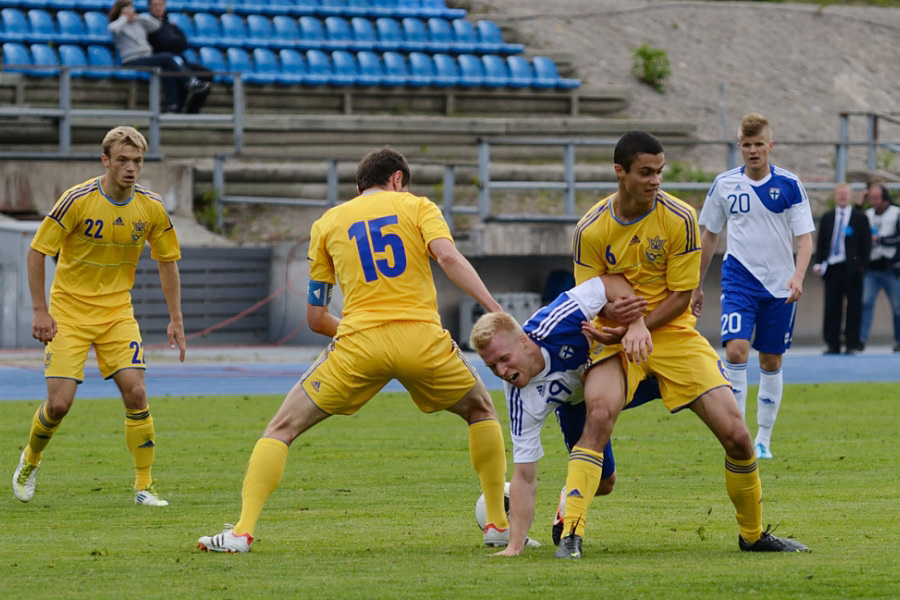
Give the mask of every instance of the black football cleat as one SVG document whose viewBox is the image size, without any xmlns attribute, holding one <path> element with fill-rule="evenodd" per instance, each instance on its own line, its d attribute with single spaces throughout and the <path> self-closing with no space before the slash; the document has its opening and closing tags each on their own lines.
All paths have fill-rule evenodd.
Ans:
<svg viewBox="0 0 900 600">
<path fill-rule="evenodd" d="M 751 544 L 747 542 L 739 535 L 739 546 L 742 551 L 755 552 L 810 552 L 809 548 L 803 544 L 794 540 L 787 538 L 780 538 L 772 535 L 766 530 L 757 541 Z"/>
<path fill-rule="evenodd" d="M 561 558 L 565 558 L 578 559 L 582 558 L 582 537 L 573 533 L 566 536 L 561 539 L 557 550 L 554 557 Z"/>
</svg>

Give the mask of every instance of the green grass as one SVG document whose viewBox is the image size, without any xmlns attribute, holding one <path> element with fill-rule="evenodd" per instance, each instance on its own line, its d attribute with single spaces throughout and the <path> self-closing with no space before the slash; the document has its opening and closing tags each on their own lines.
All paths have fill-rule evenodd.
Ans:
<svg viewBox="0 0 900 600">
<path fill-rule="evenodd" d="M 283 480 L 264 511 L 249 555 L 200 554 L 194 540 L 237 520 L 242 474 L 253 443 L 280 401 L 276 397 L 166 398 L 151 402 L 159 436 L 155 477 L 171 507 L 153 510 L 132 505 L 130 457 L 124 447 L 120 400 L 79 400 L 45 454 L 35 499 L 25 506 L 14 499 L 8 487 L 1 497 L 0 577 L 4 598 L 378 598 L 738 598 L 900 598 L 896 552 L 900 531 L 899 406 L 895 385 L 789 385 L 774 439 L 775 459 L 761 463 L 765 499 L 764 523 L 780 524 L 777 534 L 794 536 L 814 549 L 809 555 L 754 555 L 738 552 L 733 509 L 724 491 L 722 453 L 712 436 L 690 412 L 669 416 L 658 402 L 623 414 L 613 436 L 619 475 L 616 492 L 593 503 L 582 561 L 554 560 L 549 530 L 567 459 L 554 424 L 546 429 L 534 536 L 546 545 L 514 560 L 494 557 L 483 547 L 471 513 L 479 490 L 468 460 L 466 428 L 453 414 L 420 415 L 403 394 L 381 394 L 355 417 L 330 419 L 295 441 Z M 36 403 L 0 402 L 0 451 L 10 477 Z"/>
</svg>

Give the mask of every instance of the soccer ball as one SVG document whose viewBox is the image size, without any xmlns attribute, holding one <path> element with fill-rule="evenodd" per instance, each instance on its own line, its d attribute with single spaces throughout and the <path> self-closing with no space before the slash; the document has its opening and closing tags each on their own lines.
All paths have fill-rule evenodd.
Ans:
<svg viewBox="0 0 900 600">
<path fill-rule="evenodd" d="M 475 515 L 475 519 L 480 531 L 483 531 L 485 526 L 487 523 L 485 500 L 484 494 L 482 494 L 476 502 L 474 511 Z M 510 483 L 506 481 L 505 486 L 505 491 L 504 506 L 507 516 L 509 512 L 509 505 Z"/>
</svg>

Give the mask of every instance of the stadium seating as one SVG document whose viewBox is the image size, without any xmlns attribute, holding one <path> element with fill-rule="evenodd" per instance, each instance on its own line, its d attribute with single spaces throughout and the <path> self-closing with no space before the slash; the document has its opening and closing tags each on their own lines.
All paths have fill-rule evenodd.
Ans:
<svg viewBox="0 0 900 600">
<path fill-rule="evenodd" d="M 252 14 L 247 16 L 246 25 L 247 25 L 248 41 L 250 45 L 262 48 L 283 47 L 282 41 L 276 38 L 273 28 L 273 23 L 268 17 L 258 14 Z"/>
<path fill-rule="evenodd" d="M 484 85 L 490 87 L 512 87 L 509 73 L 506 61 L 502 57 L 495 55 L 482 55 L 480 58 L 482 64 L 484 75 Z"/>
<path fill-rule="evenodd" d="M 306 51 L 306 58 L 307 72 L 304 82 L 316 85 L 330 84 L 333 72 L 330 58 L 326 53 L 320 50 L 311 49 Z"/>
<path fill-rule="evenodd" d="M 370 19 L 359 17 L 353 17 L 350 21 L 350 26 L 352 31 L 352 35 L 355 42 L 355 46 L 357 50 L 373 50 L 380 47 L 378 41 L 374 24 Z"/>
<path fill-rule="evenodd" d="M 579 79 L 568 79 L 560 77 L 558 71 L 555 61 L 549 57 L 537 56 L 532 59 L 535 76 L 535 84 L 539 87 L 566 89 L 573 89 L 579 87 L 581 83 Z"/>
<path fill-rule="evenodd" d="M 358 81 L 359 69 L 355 55 L 345 50 L 337 50 L 331 53 L 331 57 L 333 68 L 331 83 L 341 85 L 355 85 Z"/>
<path fill-rule="evenodd" d="M 220 45 L 232 46 L 239 47 L 252 45 L 253 41 L 248 34 L 245 22 L 242 17 L 232 13 L 227 13 L 219 16 L 219 22 L 222 35 Z"/>
<path fill-rule="evenodd" d="M 32 56 L 33 64 L 37 67 L 59 67 L 59 60 L 55 50 L 52 46 L 44 44 L 33 44 L 29 47 Z M 42 77 L 56 75 L 59 73 L 59 69 L 48 68 L 43 69 L 35 69 L 31 74 Z"/>
<path fill-rule="evenodd" d="M 55 42 L 59 37 L 53 17 L 46 10 L 40 9 L 30 9 L 27 14 L 30 29 L 29 40 L 33 42 Z"/>
<path fill-rule="evenodd" d="M 223 37 L 218 19 L 210 13 L 194 13 L 193 19 L 195 34 L 192 43 L 202 46 L 215 46 L 219 45 Z"/>
<path fill-rule="evenodd" d="M 305 59 L 301 53 L 293 49 L 285 48 L 278 51 L 279 63 L 279 81 L 285 84 L 300 84 L 305 82 L 306 66 Z"/>
<path fill-rule="evenodd" d="M 8 7 L 0 10 L 0 21 L 2 21 L 2 35 L 4 41 L 13 42 L 23 42 L 29 39 L 30 27 L 24 13 L 17 8 Z"/>
<path fill-rule="evenodd" d="M 56 13 L 56 17 L 58 28 L 58 41 L 81 44 L 89 42 L 84 22 L 80 14 L 73 11 L 65 10 L 61 10 Z"/>
<path fill-rule="evenodd" d="M 221 52 L 218 48 L 203 46 L 198 50 L 198 56 L 200 63 L 208 69 L 215 72 L 223 72 L 227 70 L 225 60 Z M 213 82 L 230 83 L 233 81 L 233 76 L 222 73 L 217 73 L 214 77 Z"/>
<path fill-rule="evenodd" d="M 532 67 L 528 60 L 524 56 L 510 56 L 506 57 L 507 66 L 510 78 L 508 85 L 511 87 L 527 87 L 532 85 L 534 77 Z"/>
<path fill-rule="evenodd" d="M 437 86 L 456 86 L 460 84 L 460 76 L 458 64 L 454 58 L 446 54 L 436 54 L 432 56 L 435 67 L 435 76 L 432 83 Z"/>
<path fill-rule="evenodd" d="M 401 48 L 408 51 L 426 51 L 429 47 L 430 38 L 425 24 L 421 19 L 413 17 L 404 17 L 401 22 L 401 26 L 404 36 L 404 44 Z"/>
<path fill-rule="evenodd" d="M 183 13 L 174 13 L 170 12 L 168 15 L 168 20 L 180 29 L 185 35 L 190 44 L 196 42 L 196 32 L 191 17 Z"/>
<path fill-rule="evenodd" d="M 374 52 L 370 51 L 361 51 L 357 53 L 357 59 L 359 67 L 359 78 L 358 80 L 361 85 L 379 85 L 385 83 L 384 74 L 384 67 L 380 56 Z"/>
<path fill-rule="evenodd" d="M 355 49 L 354 37 L 349 24 L 345 18 L 338 16 L 327 16 L 324 21 L 324 31 L 328 46 L 333 49 L 348 50 Z"/>
<path fill-rule="evenodd" d="M 384 67 L 384 81 L 386 85 L 399 86 L 407 84 L 410 78 L 409 70 L 404 55 L 396 52 L 391 51 L 383 53 Z"/>
<path fill-rule="evenodd" d="M 441 18 L 433 17 L 428 19 L 426 25 L 428 33 L 429 43 L 429 50 L 441 52 L 465 52 L 455 45 L 454 34 L 452 29 L 448 21 Z M 474 51 L 474 47 L 464 50 L 468 52 Z"/>
<path fill-rule="evenodd" d="M 465 87 L 474 87 L 488 84 L 485 78 L 484 69 L 480 59 L 476 56 L 471 54 L 461 54 L 458 58 L 460 69 L 460 84 Z"/>
<path fill-rule="evenodd" d="M 432 85 L 435 81 L 435 70 L 434 63 L 430 55 L 424 53 L 414 52 L 409 54 L 410 75 L 409 84 L 415 86 Z"/>
<path fill-rule="evenodd" d="M 4 42 L 2 46 L 4 70 L 8 72 L 15 73 L 31 74 L 31 69 L 29 68 L 33 63 L 32 58 L 28 50 L 23 44 L 16 42 Z"/>
<path fill-rule="evenodd" d="M 68 44 L 59 45 L 58 51 L 59 55 L 59 61 L 62 66 L 69 67 L 70 75 L 74 77 L 83 76 L 87 76 L 98 77 L 98 75 L 85 68 L 88 65 L 86 56 L 82 47 L 78 45 Z M 100 73 L 99 77 L 104 76 Z"/>
<path fill-rule="evenodd" d="M 476 28 L 479 38 L 479 48 L 483 52 L 506 54 L 519 54 L 524 52 L 524 46 L 520 44 L 514 44 L 506 43 L 503 38 L 502 33 L 496 22 L 488 20 L 479 20 L 476 24 Z"/>
<path fill-rule="evenodd" d="M 273 28 L 273 45 L 286 48 L 292 48 L 300 37 L 299 27 L 297 19 L 283 15 L 273 16 L 272 24 Z"/>
<path fill-rule="evenodd" d="M 106 14 L 96 11 L 86 11 L 83 15 L 86 31 L 89 39 L 97 43 L 107 43 L 112 44 L 112 38 L 107 28 L 108 24 L 108 19 Z"/>
</svg>

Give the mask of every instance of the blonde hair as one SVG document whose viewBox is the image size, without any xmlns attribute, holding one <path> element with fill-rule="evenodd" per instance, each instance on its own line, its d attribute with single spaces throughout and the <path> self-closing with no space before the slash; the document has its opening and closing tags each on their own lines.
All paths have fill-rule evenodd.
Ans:
<svg viewBox="0 0 900 600">
<path fill-rule="evenodd" d="M 487 347 L 498 332 L 507 332 L 515 335 L 524 333 L 522 328 L 513 316 L 508 313 L 502 312 L 492 312 L 481 316 L 474 325 L 470 335 L 469 342 L 470 346 L 478 352 L 482 351 Z"/>
<path fill-rule="evenodd" d="M 757 113 L 749 113 L 742 118 L 738 133 L 738 137 L 742 139 L 755 136 L 760 134 L 765 130 L 770 128 L 768 120 L 763 116 Z"/>
<path fill-rule="evenodd" d="M 140 150 L 142 154 L 146 153 L 147 148 L 147 144 L 146 140 L 142 134 L 134 128 L 129 126 L 118 126 L 109 131 L 105 136 L 102 143 L 103 154 L 109 156 L 114 145 L 118 143 L 124 143 L 132 146 Z"/>
</svg>

